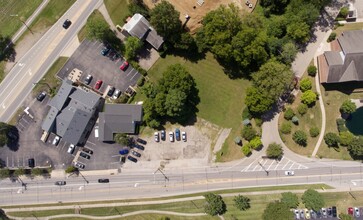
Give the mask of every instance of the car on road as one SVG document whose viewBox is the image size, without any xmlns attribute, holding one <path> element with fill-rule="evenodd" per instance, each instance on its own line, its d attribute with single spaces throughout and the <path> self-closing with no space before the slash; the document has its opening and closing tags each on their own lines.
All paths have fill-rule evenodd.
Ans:
<svg viewBox="0 0 363 220">
<path fill-rule="evenodd" d="M 141 154 L 138 152 L 133 150 L 131 151 L 132 155 L 133 155 L 137 157 L 141 157 Z"/>
<path fill-rule="evenodd" d="M 82 157 L 89 160 L 90 159 L 90 155 L 87 154 L 83 152 L 81 152 L 80 155 Z"/>
<path fill-rule="evenodd" d="M 333 206 L 332 209 L 332 215 L 333 217 L 337 217 L 337 211 L 336 206 Z"/>
<path fill-rule="evenodd" d="M 350 215 L 354 215 L 354 211 L 352 207 L 349 207 L 348 210 L 348 214 Z"/>
<path fill-rule="evenodd" d="M 358 207 L 354 207 L 354 216 L 358 218 L 359 216 L 360 218 L 360 212 Z"/>
<path fill-rule="evenodd" d="M 115 90 L 115 87 L 111 86 L 110 87 L 108 91 L 107 94 L 110 98 L 112 96 Z"/>
<path fill-rule="evenodd" d="M 174 142 L 174 133 L 173 132 L 169 132 L 169 138 L 170 142 Z"/>
<path fill-rule="evenodd" d="M 128 156 L 127 159 L 135 163 L 137 162 L 137 159 L 131 156 Z"/>
<path fill-rule="evenodd" d="M 28 165 L 30 168 L 34 168 L 35 166 L 35 162 L 34 158 L 30 158 L 29 160 L 28 158 Z"/>
<path fill-rule="evenodd" d="M 56 135 L 54 139 L 53 140 L 52 144 L 55 146 L 57 146 L 60 140 L 60 137 Z"/>
<path fill-rule="evenodd" d="M 121 91 L 117 89 L 116 89 L 112 97 L 112 99 L 116 100 L 117 99 L 120 97 L 121 93 Z"/>
<path fill-rule="evenodd" d="M 124 61 L 124 62 L 120 67 L 121 70 L 124 71 L 128 68 L 129 64 L 127 61 Z"/>
<path fill-rule="evenodd" d="M 157 132 L 154 133 L 154 138 L 155 142 L 159 142 L 159 133 Z"/>
<path fill-rule="evenodd" d="M 184 131 L 180 134 L 182 134 L 182 139 L 185 143 L 187 139 L 186 138 L 186 132 Z"/>
<path fill-rule="evenodd" d="M 110 182 L 109 179 L 105 179 L 107 178 L 103 179 L 98 179 L 98 183 L 109 183 Z"/>
<path fill-rule="evenodd" d="M 68 29 L 72 23 L 69 19 L 66 19 L 63 24 L 63 28 L 66 29 Z"/>
<path fill-rule="evenodd" d="M 75 149 L 75 145 L 73 144 L 71 144 L 68 149 L 67 151 L 69 154 L 73 154 L 73 153 Z"/>
<path fill-rule="evenodd" d="M 288 176 L 294 176 L 294 171 L 285 171 L 285 175 Z"/>
<path fill-rule="evenodd" d="M 101 55 L 105 56 L 109 53 L 110 49 L 111 48 L 106 47 L 101 50 Z"/>
<path fill-rule="evenodd" d="M 79 169 L 84 169 L 85 167 L 85 165 L 79 162 L 75 162 L 74 166 Z"/>
<path fill-rule="evenodd" d="M 177 127 L 177 129 L 175 129 L 175 139 L 178 141 L 180 141 L 180 131 Z"/>
<path fill-rule="evenodd" d="M 56 181 L 55 184 L 56 185 L 60 186 L 65 185 L 66 185 L 66 181 Z"/>
<path fill-rule="evenodd" d="M 89 85 L 93 78 L 93 76 L 89 74 L 88 74 L 84 81 L 85 84 L 88 85 Z"/>
<path fill-rule="evenodd" d="M 146 149 L 143 147 L 145 146 L 140 145 L 136 143 L 135 143 L 131 146 L 136 148 L 142 150 Z"/>
<path fill-rule="evenodd" d="M 140 138 L 137 138 L 136 141 L 142 144 L 146 145 L 147 143 L 148 142 Z"/>
<path fill-rule="evenodd" d="M 127 149 L 123 149 L 119 151 L 120 156 L 121 155 L 125 155 L 129 153 L 129 150 Z"/>
<path fill-rule="evenodd" d="M 43 91 L 39 93 L 36 99 L 40 102 L 42 102 L 46 96 L 46 92 L 44 91 Z"/>
<path fill-rule="evenodd" d="M 161 140 L 165 141 L 166 137 L 166 133 L 165 130 L 161 130 Z"/>
<path fill-rule="evenodd" d="M 92 155 L 93 153 L 93 151 L 87 148 L 84 148 L 81 150 L 87 153 Z"/>
<path fill-rule="evenodd" d="M 305 216 L 304 214 L 305 218 L 306 219 L 310 219 L 310 213 L 308 209 L 304 209 Z"/>
<path fill-rule="evenodd" d="M 95 85 L 94 88 L 94 89 L 99 90 L 102 85 L 103 81 L 102 80 L 98 80 Z"/>
</svg>

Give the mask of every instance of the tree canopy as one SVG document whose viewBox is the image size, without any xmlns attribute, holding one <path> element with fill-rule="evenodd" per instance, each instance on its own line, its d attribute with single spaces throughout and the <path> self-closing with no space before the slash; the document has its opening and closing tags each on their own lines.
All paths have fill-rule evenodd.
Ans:
<svg viewBox="0 0 363 220">
<path fill-rule="evenodd" d="M 363 156 L 363 137 L 361 136 L 360 136 L 353 138 L 353 139 L 349 145 L 348 144 L 348 149 L 350 153 L 353 157 L 359 157 L 359 158 Z"/>
<path fill-rule="evenodd" d="M 354 103 L 350 100 L 345 100 L 342 104 L 340 108 L 340 112 L 343 114 L 350 114 L 356 111 L 356 104 Z"/>
<path fill-rule="evenodd" d="M 280 219 L 292 219 L 294 218 L 293 211 L 292 213 L 289 209 L 289 207 L 286 203 L 280 202 L 273 202 L 269 203 L 264 211 L 263 216 L 263 220 Z"/>
<path fill-rule="evenodd" d="M 320 193 L 315 190 L 311 189 L 309 189 L 305 191 L 301 198 L 306 208 L 316 210 L 314 211 L 320 210 L 323 206 L 324 208 L 325 203 L 324 199 Z"/>
<path fill-rule="evenodd" d="M 209 193 L 204 195 L 206 202 L 204 207 L 205 213 L 209 214 L 209 215 L 213 216 L 225 213 L 226 211 L 226 206 L 224 202 L 222 197 L 220 195 L 212 194 L 214 193 Z"/>
<path fill-rule="evenodd" d="M 131 36 L 127 38 L 125 42 L 125 57 L 127 60 L 131 60 L 135 58 L 137 54 L 138 51 L 142 48 L 143 44 L 142 40 L 141 42 L 137 37 L 133 37 Z"/>
<path fill-rule="evenodd" d="M 340 141 L 340 139 L 338 135 L 334 133 L 330 132 L 324 135 L 324 140 L 326 144 L 330 147 L 338 146 L 338 145 Z"/>
<path fill-rule="evenodd" d="M 289 208 L 297 208 L 297 207 L 299 204 L 299 200 L 296 194 L 290 192 L 286 192 L 281 194 L 282 195 L 281 202 L 286 204 Z"/>
<path fill-rule="evenodd" d="M 270 158 L 276 158 L 274 159 L 281 158 L 283 155 L 283 149 L 281 145 L 276 143 L 270 143 L 266 151 L 266 155 Z"/>
<path fill-rule="evenodd" d="M 88 36 L 89 38 L 98 40 L 103 41 L 108 33 L 110 29 L 108 23 L 104 20 L 102 16 L 90 16 L 87 21 L 86 26 L 88 32 Z"/>
<path fill-rule="evenodd" d="M 233 200 L 234 202 L 235 207 L 242 211 L 244 211 L 250 208 L 250 199 L 247 197 L 240 195 L 236 196 L 235 196 Z"/>
</svg>

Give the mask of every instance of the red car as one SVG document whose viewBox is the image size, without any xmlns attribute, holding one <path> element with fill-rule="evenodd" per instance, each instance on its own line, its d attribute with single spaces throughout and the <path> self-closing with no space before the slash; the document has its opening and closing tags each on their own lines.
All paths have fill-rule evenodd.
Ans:
<svg viewBox="0 0 363 220">
<path fill-rule="evenodd" d="M 95 85 L 94 88 L 97 90 L 99 90 L 103 82 L 102 80 L 98 80 Z"/>
<path fill-rule="evenodd" d="M 348 209 L 348 214 L 353 216 L 353 209 L 354 208 L 350 207 Z"/>
<path fill-rule="evenodd" d="M 129 64 L 126 60 L 120 67 L 121 70 L 124 71 L 128 68 Z"/>
</svg>

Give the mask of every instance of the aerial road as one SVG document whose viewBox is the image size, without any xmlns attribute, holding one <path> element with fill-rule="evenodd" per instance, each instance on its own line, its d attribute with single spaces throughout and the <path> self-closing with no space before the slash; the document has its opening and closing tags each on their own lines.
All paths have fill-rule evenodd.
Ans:
<svg viewBox="0 0 363 220">
<path fill-rule="evenodd" d="M 78 32 L 85 23 L 88 17 L 102 2 L 101 0 L 77 0 L 72 6 L 42 37 L 18 62 L 7 75 L 0 85 L 0 121 L 8 122 L 12 116 L 22 104 L 26 97 L 31 91 L 35 83 L 39 81 L 59 56 L 63 50 L 67 47 L 70 41 L 76 36 Z M 67 30 L 62 27 L 63 23 L 67 19 L 72 20 L 72 25 Z"/>
</svg>

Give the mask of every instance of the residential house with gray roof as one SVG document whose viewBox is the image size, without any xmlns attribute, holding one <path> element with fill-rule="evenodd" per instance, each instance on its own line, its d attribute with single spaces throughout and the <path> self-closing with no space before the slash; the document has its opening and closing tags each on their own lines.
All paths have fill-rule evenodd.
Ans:
<svg viewBox="0 0 363 220">
<path fill-rule="evenodd" d="M 327 51 L 323 54 L 318 57 L 319 77 L 321 83 L 338 83 L 356 81 L 363 81 L 363 30 L 344 31 L 335 41 L 331 42 L 331 51 Z"/>
<path fill-rule="evenodd" d="M 49 133 L 54 133 L 62 138 L 66 142 L 76 145 L 85 143 L 87 135 L 91 132 L 93 126 L 96 120 L 98 108 L 100 107 L 101 101 L 101 96 L 91 91 L 87 91 L 72 85 L 72 81 L 65 79 L 62 84 L 56 95 L 51 100 L 49 104 L 50 109 L 42 124 L 42 129 Z"/>
</svg>

